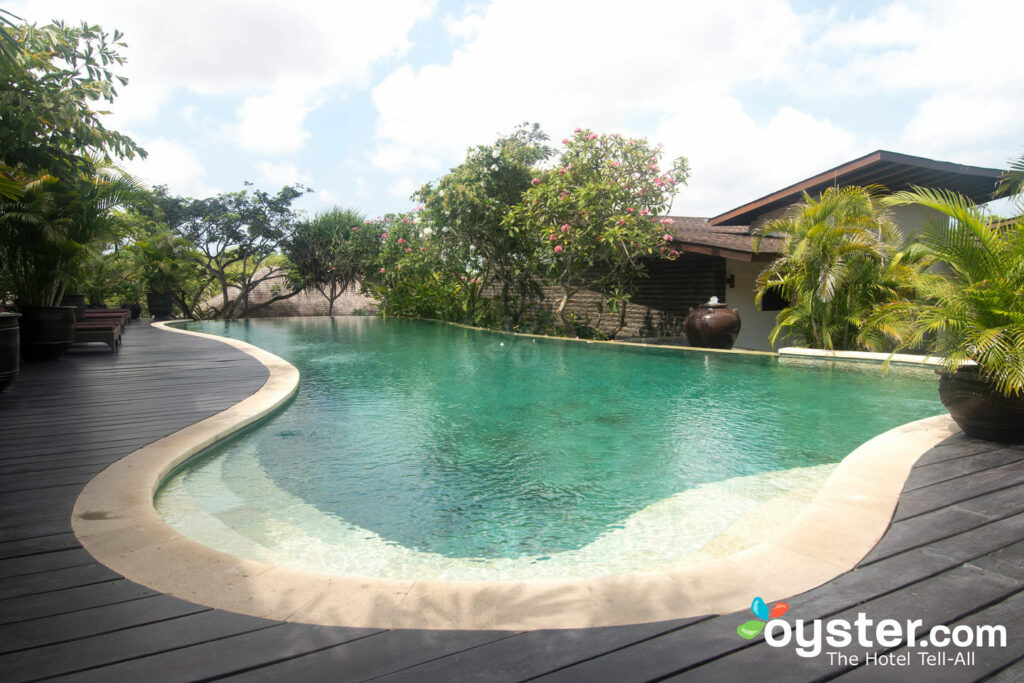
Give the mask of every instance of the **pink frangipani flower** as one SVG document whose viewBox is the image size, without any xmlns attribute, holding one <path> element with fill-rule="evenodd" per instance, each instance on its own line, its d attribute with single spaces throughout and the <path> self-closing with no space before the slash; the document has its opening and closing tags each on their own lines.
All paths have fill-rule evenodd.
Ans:
<svg viewBox="0 0 1024 683">
<path fill-rule="evenodd" d="M 531 184 L 536 186 L 537 185 L 538 185 L 542 182 L 540 178 L 534 178 L 531 180 Z"/>
<path fill-rule="evenodd" d="M 673 241 L 673 236 L 667 233 L 662 236 L 663 241 L 669 242 Z"/>
<path fill-rule="evenodd" d="M 556 253 L 559 253 L 563 251 L 563 246 L 561 245 L 556 245 L 554 249 L 555 254 Z"/>
</svg>

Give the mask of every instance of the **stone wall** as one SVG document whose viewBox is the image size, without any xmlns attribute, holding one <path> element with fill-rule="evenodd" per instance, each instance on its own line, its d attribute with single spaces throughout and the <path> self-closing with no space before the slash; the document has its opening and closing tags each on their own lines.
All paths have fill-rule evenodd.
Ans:
<svg viewBox="0 0 1024 683">
<path fill-rule="evenodd" d="M 329 301 L 316 290 L 305 290 L 290 298 L 275 302 L 266 307 L 250 310 L 247 317 L 327 316 Z M 356 283 L 351 286 L 334 302 L 333 315 L 377 314 L 377 302 L 372 298 L 359 294 L 360 285 Z M 268 300 L 282 291 L 287 291 L 283 276 L 266 280 L 256 287 L 249 297 L 250 309 L 257 304 Z M 214 305 L 220 306 L 220 296 L 210 300 Z M 238 315 L 243 315 L 239 306 Z"/>
<path fill-rule="evenodd" d="M 684 335 L 682 324 L 690 308 L 706 302 L 713 295 L 725 302 L 726 294 L 726 263 L 724 258 L 683 252 L 678 260 L 672 261 L 655 261 L 648 264 L 648 277 L 639 281 L 637 291 L 627 308 L 626 325 L 618 335 L 618 339 L 663 337 L 678 338 Z M 597 320 L 601 296 L 593 291 L 586 290 L 575 295 L 570 301 L 570 308 L 579 316 Z M 560 296 L 558 287 L 544 287 L 545 299 L 543 305 L 554 315 Z M 606 312 L 599 327 L 606 333 L 617 325 L 616 316 Z"/>
</svg>

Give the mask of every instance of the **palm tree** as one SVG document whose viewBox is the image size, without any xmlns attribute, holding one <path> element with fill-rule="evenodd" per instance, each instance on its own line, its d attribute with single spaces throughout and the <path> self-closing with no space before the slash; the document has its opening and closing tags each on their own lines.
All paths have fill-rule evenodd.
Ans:
<svg viewBox="0 0 1024 683">
<path fill-rule="evenodd" d="M 971 361 L 977 363 L 981 374 L 1005 395 L 1024 394 L 1024 215 L 1008 221 L 999 220 L 964 197 L 949 191 L 915 188 L 911 191 L 895 193 L 887 202 L 892 205 L 915 204 L 937 211 L 945 217 L 925 226 L 917 239 L 942 270 L 928 273 L 920 282 L 921 301 L 896 303 L 881 307 L 877 313 L 876 325 L 899 332 L 905 344 L 918 344 L 929 340 L 936 354 L 944 357 L 947 370 L 952 371 Z"/>
<path fill-rule="evenodd" d="M 883 348 L 892 342 L 877 328 L 867 325 L 874 307 L 882 302 L 905 299 L 913 294 L 917 275 L 923 266 L 920 256 L 903 248 L 903 236 L 889 214 L 877 201 L 879 187 L 829 187 L 817 200 L 804 194 L 804 201 L 793 206 L 784 217 L 766 222 L 754 230 L 755 249 L 767 235 L 781 236 L 783 240 L 782 254 L 758 276 L 755 301 L 759 304 L 767 291 L 772 288 L 789 301 L 789 306 L 780 312 L 768 340 L 774 345 L 783 334 L 798 343 L 825 349 Z"/>
<path fill-rule="evenodd" d="M 27 183 L 25 191 L 19 200 L 0 203 L 0 254 L 7 265 L 9 278 L 21 304 L 47 307 L 57 305 L 67 286 L 75 281 L 91 249 L 106 243 L 113 231 L 113 212 L 126 201 L 139 196 L 142 184 L 109 162 L 90 157 L 88 167 L 92 172 L 84 172 L 75 178 L 61 180 L 45 174 Z"/>
<path fill-rule="evenodd" d="M 1016 197 L 1018 204 L 1018 213 L 1024 214 L 1024 155 L 1010 162 L 1010 166 L 1003 174 L 1000 179 L 994 196 L 997 198 L 1004 197 Z"/>
</svg>

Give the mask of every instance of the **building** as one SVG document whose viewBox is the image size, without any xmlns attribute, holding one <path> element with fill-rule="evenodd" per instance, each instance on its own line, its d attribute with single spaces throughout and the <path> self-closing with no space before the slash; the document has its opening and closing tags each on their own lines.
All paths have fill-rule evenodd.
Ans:
<svg viewBox="0 0 1024 683">
<path fill-rule="evenodd" d="M 916 186 L 952 190 L 980 204 L 990 200 L 1001 170 L 952 163 L 878 150 L 744 204 L 711 218 L 673 216 L 674 224 L 671 228 L 675 245 L 683 254 L 679 261 L 651 263 L 650 277 L 641 283 L 634 299 L 625 336 L 636 338 L 681 336 L 681 321 L 691 307 L 706 301 L 713 295 L 739 310 L 743 325 L 735 347 L 769 351 L 768 335 L 784 302 L 765 300 L 764 311 L 754 304 L 754 286 L 756 278 L 766 265 L 777 256 L 782 244 L 780 239 L 765 238 L 756 252 L 752 242 L 752 230 L 768 220 L 782 216 L 791 206 L 801 201 L 804 193 L 816 197 L 829 187 L 878 185 L 893 193 Z M 930 210 L 916 206 L 904 206 L 893 209 L 893 217 L 905 235 L 911 235 L 932 216 Z"/>
</svg>

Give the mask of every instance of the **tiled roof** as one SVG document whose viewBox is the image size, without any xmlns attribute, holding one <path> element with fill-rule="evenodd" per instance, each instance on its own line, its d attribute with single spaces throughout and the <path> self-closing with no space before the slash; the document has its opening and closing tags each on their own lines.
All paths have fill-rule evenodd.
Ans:
<svg viewBox="0 0 1024 683">
<path fill-rule="evenodd" d="M 771 259 L 781 251 L 783 239 L 769 237 L 763 239 L 756 253 L 753 246 L 749 226 L 725 225 L 710 225 L 707 218 L 697 217 L 669 216 L 674 222 L 667 229 L 684 251 L 690 251 L 746 260 L 764 260 Z"/>
</svg>

